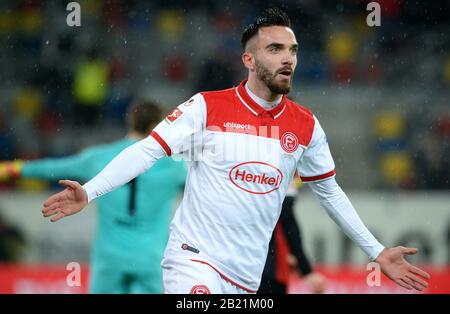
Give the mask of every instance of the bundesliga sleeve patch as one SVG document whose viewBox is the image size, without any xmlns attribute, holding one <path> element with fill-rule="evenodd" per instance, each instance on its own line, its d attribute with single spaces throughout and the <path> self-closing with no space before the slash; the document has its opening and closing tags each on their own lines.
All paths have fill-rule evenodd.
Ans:
<svg viewBox="0 0 450 314">
<path fill-rule="evenodd" d="M 179 108 L 175 108 L 172 112 L 169 113 L 165 119 L 167 123 L 168 122 L 170 124 L 177 120 L 183 113 Z"/>
</svg>

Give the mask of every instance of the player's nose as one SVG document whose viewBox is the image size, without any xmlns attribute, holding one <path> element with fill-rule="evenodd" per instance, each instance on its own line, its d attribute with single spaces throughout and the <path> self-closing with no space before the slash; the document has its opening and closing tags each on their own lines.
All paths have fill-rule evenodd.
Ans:
<svg viewBox="0 0 450 314">
<path fill-rule="evenodd" d="M 290 54 L 286 54 L 288 55 L 285 55 L 281 61 L 283 66 L 289 65 L 289 66 L 293 67 L 293 66 L 295 63 L 295 57 Z"/>
</svg>

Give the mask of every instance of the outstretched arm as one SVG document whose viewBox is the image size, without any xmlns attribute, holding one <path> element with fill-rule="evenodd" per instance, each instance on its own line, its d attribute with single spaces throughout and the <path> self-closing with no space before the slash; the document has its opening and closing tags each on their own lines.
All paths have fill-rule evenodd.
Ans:
<svg viewBox="0 0 450 314">
<path fill-rule="evenodd" d="M 165 153 L 162 147 L 152 136 L 148 136 L 148 137 L 126 148 L 120 153 L 95 177 L 82 186 L 87 194 L 88 202 L 117 188 L 127 183 L 147 170 L 158 160 L 163 157 Z"/>
<path fill-rule="evenodd" d="M 88 180 L 92 174 L 91 166 L 93 161 L 103 152 L 100 147 L 92 147 L 86 149 L 79 153 L 71 156 L 56 158 L 47 158 L 22 162 L 17 175 L 18 177 L 25 178 L 48 180 L 55 180 L 59 178 L 70 178 L 82 180 Z"/>
<path fill-rule="evenodd" d="M 93 173 L 92 166 L 97 157 L 103 155 L 104 151 L 103 145 L 94 147 L 87 148 L 76 154 L 69 156 L 54 158 L 46 158 L 27 161 L 23 160 L 7 161 L 0 161 L 0 181 L 8 181 L 20 178 L 25 178 L 46 180 L 53 181 L 62 178 L 68 178 L 86 181 L 91 178 Z"/>
<path fill-rule="evenodd" d="M 428 274 L 409 264 L 404 258 L 404 254 L 414 254 L 417 250 L 413 249 L 398 247 L 390 249 L 386 249 L 379 243 L 362 222 L 351 203 L 334 178 L 335 172 L 334 170 L 335 166 L 328 144 L 327 138 L 316 117 L 314 117 L 314 130 L 310 142 L 298 164 L 298 171 L 303 182 L 307 183 L 318 198 L 321 204 L 326 210 L 328 214 L 339 226 L 372 260 L 376 260 L 380 265 L 383 272 L 392 280 L 404 288 L 420 290 L 427 286 L 426 281 L 418 277 L 429 278 Z"/>
<path fill-rule="evenodd" d="M 193 136 L 203 131 L 205 118 L 205 104 L 202 94 L 197 94 L 193 98 L 177 107 L 174 111 L 153 130 L 150 136 L 126 148 L 105 167 L 98 175 L 81 187 L 78 182 L 65 180 L 59 182 L 67 189 L 50 197 L 45 201 L 42 211 L 45 217 L 53 216 L 50 221 L 56 221 L 62 218 L 79 212 L 90 202 L 94 199 L 117 188 L 131 180 L 148 169 L 159 159 L 165 155 L 169 156 L 173 153 L 181 153 L 190 147 Z"/>
<path fill-rule="evenodd" d="M 94 199 L 115 189 L 125 184 L 148 169 L 159 159 L 164 156 L 164 150 L 160 145 L 153 137 L 149 136 L 125 149 L 118 155 L 96 176 L 82 187 L 77 181 L 63 180 L 58 182 L 65 187 L 65 190 L 50 197 L 44 202 L 42 210 L 44 217 L 48 217 L 53 216 L 50 221 L 54 222 L 66 216 L 72 215 L 80 211 L 90 202 Z"/>
<path fill-rule="evenodd" d="M 326 209 L 327 213 L 348 236 L 373 260 L 379 263 L 384 274 L 399 285 L 407 289 L 414 289 L 421 291 L 429 286 L 425 280 L 431 278 L 427 273 L 408 263 L 404 258 L 405 255 L 409 255 L 417 253 L 417 249 L 400 247 L 390 248 L 385 248 L 379 243 L 362 222 L 351 203 L 334 178 L 330 178 L 325 180 L 317 182 L 312 182 L 308 184 L 319 200 L 321 205 Z"/>
</svg>

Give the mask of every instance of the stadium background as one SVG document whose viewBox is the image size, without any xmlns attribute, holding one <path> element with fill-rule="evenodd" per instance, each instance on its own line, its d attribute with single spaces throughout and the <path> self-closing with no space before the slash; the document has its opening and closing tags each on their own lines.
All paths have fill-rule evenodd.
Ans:
<svg viewBox="0 0 450 314">
<path fill-rule="evenodd" d="M 156 99 L 168 111 L 198 91 L 225 88 L 238 84 L 246 75 L 240 59 L 241 48 L 239 43 L 242 27 L 249 23 L 260 10 L 272 5 L 280 5 L 291 17 L 300 47 L 291 97 L 316 113 L 327 134 L 337 167 L 337 178 L 367 225 L 385 246 L 403 245 L 416 246 L 421 252 L 409 260 L 421 265 L 433 275 L 427 293 L 450 293 L 450 91 L 450 36 L 449 3 L 445 1 L 424 2 L 393 0 L 380 0 L 382 27 L 367 27 L 366 1 L 109 1 L 97 0 L 81 1 L 81 27 L 69 27 L 66 23 L 68 1 L 7 1 L 0 2 L 0 160 L 33 159 L 48 156 L 67 156 L 89 145 L 109 142 L 125 135 L 125 108 L 133 97 Z M 20 180 L 0 185 L 0 293 L 79 293 L 85 291 L 88 274 L 88 262 L 95 217 L 94 206 L 78 215 L 52 225 L 40 215 L 41 202 L 57 187 L 56 183 Z M 366 283 L 366 257 L 339 231 L 307 189 L 301 189 L 295 213 L 302 228 L 306 249 L 319 269 L 329 277 L 327 293 L 406 293 L 383 278 L 381 287 L 369 288 Z M 66 286 L 66 264 L 73 261 L 82 263 L 82 287 Z M 291 292 L 306 292 L 297 275 L 292 275 Z"/>
</svg>

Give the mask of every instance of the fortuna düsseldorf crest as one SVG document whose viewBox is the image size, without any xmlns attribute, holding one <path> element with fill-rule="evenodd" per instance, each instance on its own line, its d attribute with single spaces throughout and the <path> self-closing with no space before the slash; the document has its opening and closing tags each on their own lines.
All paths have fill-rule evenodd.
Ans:
<svg viewBox="0 0 450 314">
<path fill-rule="evenodd" d="M 280 140 L 280 143 L 283 149 L 284 150 L 289 153 L 293 153 L 297 148 L 299 144 L 298 139 L 295 134 L 294 134 L 291 132 L 288 132 L 284 133 Z"/>
<path fill-rule="evenodd" d="M 208 287 L 204 285 L 195 285 L 197 286 L 193 286 L 190 291 L 190 294 L 211 294 L 211 293 Z"/>
</svg>

